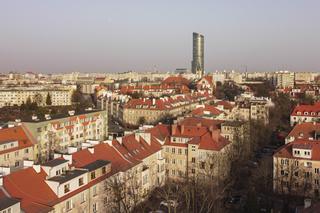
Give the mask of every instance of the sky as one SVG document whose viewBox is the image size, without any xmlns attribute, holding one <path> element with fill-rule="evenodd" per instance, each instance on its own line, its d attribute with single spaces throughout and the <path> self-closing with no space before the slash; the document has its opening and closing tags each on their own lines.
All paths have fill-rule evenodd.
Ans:
<svg viewBox="0 0 320 213">
<path fill-rule="evenodd" d="M 205 38 L 205 70 L 209 72 L 217 70 L 262 71 L 287 70 L 298 71 L 320 71 L 320 0 L 312 0 L 196 0 L 66 0 L 0 0 L 0 72 L 18 71 L 23 72 L 29 71 L 45 73 L 84 72 L 124 72 L 129 70 L 140 71 L 173 71 L 177 68 L 190 68 L 192 55 L 192 32 L 198 32 L 203 34 Z"/>
</svg>

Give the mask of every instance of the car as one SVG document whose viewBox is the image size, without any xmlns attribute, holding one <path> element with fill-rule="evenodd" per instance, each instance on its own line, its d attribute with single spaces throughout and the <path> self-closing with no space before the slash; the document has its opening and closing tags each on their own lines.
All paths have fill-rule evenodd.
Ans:
<svg viewBox="0 0 320 213">
<path fill-rule="evenodd" d="M 228 208 L 239 208 L 243 207 L 245 203 L 245 199 L 244 196 L 240 195 L 234 195 L 227 198 L 227 199 L 225 203 L 225 206 Z"/>
<path fill-rule="evenodd" d="M 257 168 L 258 166 L 258 162 L 250 160 L 247 162 L 247 165 L 252 168 Z"/>
<path fill-rule="evenodd" d="M 176 209 L 178 206 L 178 202 L 175 200 L 164 200 L 166 201 L 162 201 L 160 204 L 160 207 L 171 208 Z"/>
</svg>

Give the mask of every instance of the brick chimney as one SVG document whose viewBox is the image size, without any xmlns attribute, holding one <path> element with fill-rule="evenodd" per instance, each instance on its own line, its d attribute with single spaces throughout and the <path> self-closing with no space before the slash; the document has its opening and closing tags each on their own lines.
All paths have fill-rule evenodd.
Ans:
<svg viewBox="0 0 320 213">
<path fill-rule="evenodd" d="M 219 141 L 220 134 L 220 130 L 218 129 L 211 131 L 212 139 L 217 142 Z"/>
<path fill-rule="evenodd" d="M 172 133 L 173 135 L 176 134 L 177 130 L 177 124 L 173 124 L 172 127 Z"/>
</svg>

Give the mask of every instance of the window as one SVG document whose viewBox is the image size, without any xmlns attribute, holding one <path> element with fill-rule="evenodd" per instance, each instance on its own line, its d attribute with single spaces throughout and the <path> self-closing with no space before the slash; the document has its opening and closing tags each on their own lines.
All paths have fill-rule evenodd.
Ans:
<svg viewBox="0 0 320 213">
<path fill-rule="evenodd" d="M 293 173 L 295 174 L 294 175 L 297 177 L 299 176 L 299 172 L 297 171 Z"/>
<path fill-rule="evenodd" d="M 15 153 L 16 158 L 19 154 L 19 152 L 17 150 Z"/>
<path fill-rule="evenodd" d="M 172 148 L 172 153 L 175 154 L 175 148 Z"/>
<path fill-rule="evenodd" d="M 281 172 L 280 172 L 282 176 L 285 174 L 283 169 L 282 171 L 281 169 Z"/>
<path fill-rule="evenodd" d="M 191 159 L 192 163 L 195 163 L 196 160 L 195 157 L 192 157 L 192 161 Z"/>
<path fill-rule="evenodd" d="M 17 161 L 15 163 L 15 167 L 19 167 L 20 163 L 21 162 Z"/>
<path fill-rule="evenodd" d="M 94 171 L 92 172 L 91 173 L 91 179 L 95 179 L 96 178 L 95 173 L 95 171 Z"/>
<path fill-rule="evenodd" d="M 93 207 L 93 211 L 94 213 L 98 212 L 98 208 L 97 203 L 94 203 L 92 207 Z"/>
<path fill-rule="evenodd" d="M 169 152 L 169 147 L 166 147 L 165 151 L 166 149 L 166 152 Z"/>
<path fill-rule="evenodd" d="M 70 191 L 70 184 L 66 184 L 65 186 L 64 184 L 64 193 L 66 193 Z"/>
<path fill-rule="evenodd" d="M 69 211 L 72 209 L 72 201 L 70 200 L 69 199 L 66 203 L 66 210 Z"/>
<path fill-rule="evenodd" d="M 93 188 L 93 196 L 96 196 L 97 194 L 97 187 L 95 185 Z"/>
<path fill-rule="evenodd" d="M 315 173 L 318 174 L 319 174 L 319 168 L 315 168 Z"/>
<path fill-rule="evenodd" d="M 104 167 L 106 166 L 102 167 L 102 174 L 106 174 L 106 167 Z"/>
<path fill-rule="evenodd" d="M 26 154 L 30 153 L 29 152 L 28 148 L 24 150 L 24 153 Z"/>
<path fill-rule="evenodd" d="M 319 185 L 319 180 L 317 179 L 314 180 L 315 184 L 315 185 Z"/>
<path fill-rule="evenodd" d="M 79 186 L 82 186 L 84 184 L 83 177 L 79 178 Z"/>
<path fill-rule="evenodd" d="M 203 169 L 205 169 L 205 162 L 201 162 L 200 168 Z"/>
<path fill-rule="evenodd" d="M 180 147 L 178 150 L 178 154 L 182 154 L 182 149 Z"/>
<path fill-rule="evenodd" d="M 81 203 L 85 202 L 85 193 L 83 193 L 85 192 L 81 193 Z"/>
<path fill-rule="evenodd" d="M 192 173 L 195 174 L 195 169 L 192 169 Z"/>
<path fill-rule="evenodd" d="M 175 175 L 175 170 L 173 168 L 172 173 L 172 175 Z"/>
<path fill-rule="evenodd" d="M 174 159 L 172 159 L 172 164 L 175 164 L 176 162 L 176 160 Z"/>
</svg>

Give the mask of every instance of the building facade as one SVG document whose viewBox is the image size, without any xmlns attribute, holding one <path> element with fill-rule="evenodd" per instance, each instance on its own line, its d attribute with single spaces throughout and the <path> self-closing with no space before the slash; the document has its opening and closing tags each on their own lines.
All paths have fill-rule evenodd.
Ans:
<svg viewBox="0 0 320 213">
<path fill-rule="evenodd" d="M 193 32 L 193 50 L 192 69 L 192 73 L 196 74 L 201 78 L 204 74 L 204 36 L 198 33 Z"/>
</svg>

